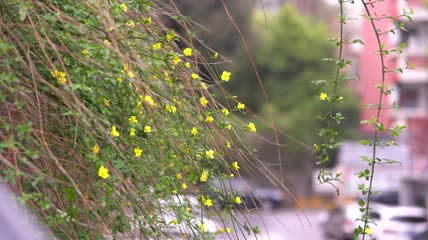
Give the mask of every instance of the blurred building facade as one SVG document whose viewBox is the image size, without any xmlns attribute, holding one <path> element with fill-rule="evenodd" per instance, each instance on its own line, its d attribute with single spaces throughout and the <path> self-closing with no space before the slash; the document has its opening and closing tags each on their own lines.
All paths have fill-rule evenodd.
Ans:
<svg viewBox="0 0 428 240">
<path fill-rule="evenodd" d="M 299 12 L 304 15 L 314 17 L 320 17 L 326 15 L 325 6 L 325 1 L 313 0 L 264 0 L 260 1 L 257 1 L 256 6 L 257 9 L 262 10 L 269 12 L 275 12 L 279 10 L 282 6 L 286 4 L 290 4 L 294 5 Z"/>
<path fill-rule="evenodd" d="M 403 165 L 404 171 L 400 193 L 400 198 L 405 205 L 414 203 L 416 189 L 420 194 L 421 186 L 428 194 L 428 177 L 426 173 L 428 169 L 428 13 L 427 6 L 424 0 L 388 0 L 375 4 L 376 17 L 385 15 L 398 16 L 403 13 L 403 9 L 413 9 L 415 13 L 411 15 L 412 21 L 404 17 L 397 18 L 398 21 L 405 23 L 406 31 L 400 30 L 381 36 L 381 41 L 385 43 L 386 49 L 393 49 L 404 43 L 408 44 L 402 55 L 390 54 L 385 59 L 388 72 L 385 81 L 394 91 L 389 95 L 384 97 L 383 106 L 390 109 L 382 109 L 381 122 L 388 128 L 398 125 L 403 125 L 407 127 L 397 141 L 401 147 L 409 149 L 406 161 L 410 164 Z M 364 45 L 360 50 L 357 63 L 359 76 L 358 91 L 362 107 L 366 104 L 377 104 L 379 97 L 379 89 L 374 86 L 381 82 L 381 64 L 377 48 L 377 40 L 369 21 L 363 21 L 360 32 Z M 368 120 L 376 117 L 376 111 L 370 107 L 363 107 L 360 120 Z M 383 31 L 395 28 L 389 19 L 376 21 L 377 28 Z M 361 133 L 369 135 L 375 130 L 372 125 L 361 124 Z M 413 69 L 404 69 L 403 73 L 393 71 L 398 68 L 405 68 L 413 65 Z M 400 107 L 399 111 L 389 108 L 396 102 Z"/>
</svg>

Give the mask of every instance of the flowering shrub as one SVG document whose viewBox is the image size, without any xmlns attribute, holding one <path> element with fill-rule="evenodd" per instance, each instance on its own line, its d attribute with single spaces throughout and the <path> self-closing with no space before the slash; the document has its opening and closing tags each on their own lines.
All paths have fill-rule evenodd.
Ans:
<svg viewBox="0 0 428 240">
<path fill-rule="evenodd" d="M 32 1 L 13 0 L 0 2 L 1 18 L 0 51 L 2 58 L 0 65 L 0 140 L 1 174 L 23 202 L 49 227 L 51 234 L 60 239 L 96 239 L 123 236 L 149 238 L 164 238 L 168 228 L 175 226 L 188 226 L 190 232 L 198 239 L 212 238 L 216 233 L 229 233 L 234 220 L 233 203 L 241 204 L 240 196 L 230 196 L 230 207 L 223 213 L 215 213 L 216 201 L 203 194 L 200 188 L 209 189 L 208 179 L 215 177 L 229 178 L 239 174 L 238 162 L 250 159 L 251 151 L 243 144 L 234 144 L 235 136 L 245 131 L 256 132 L 256 124 L 235 122 L 230 113 L 245 110 L 245 104 L 236 101 L 222 107 L 211 95 L 210 89 L 198 73 L 198 53 L 193 47 L 178 49 L 173 42 L 179 38 L 172 29 L 163 29 L 154 14 L 161 9 L 149 1 L 70 1 L 66 0 Z M 215 231 L 208 231 L 203 219 L 210 214 L 231 218 Z M 189 201 L 171 204 L 176 197 L 194 195 L 198 200 L 199 213 L 194 212 Z M 225 83 L 234 79 L 230 72 L 223 71 L 215 81 Z M 163 215 L 177 216 L 169 222 Z M 246 159 L 237 159 L 238 154 Z"/>
</svg>

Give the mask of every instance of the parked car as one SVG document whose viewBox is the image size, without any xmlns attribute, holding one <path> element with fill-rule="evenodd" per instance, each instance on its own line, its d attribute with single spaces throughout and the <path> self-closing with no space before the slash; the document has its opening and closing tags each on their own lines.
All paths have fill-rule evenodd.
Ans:
<svg viewBox="0 0 428 240">
<path fill-rule="evenodd" d="M 163 235 L 173 237 L 173 239 L 190 238 L 194 238 L 194 229 L 198 229 L 203 223 L 205 230 L 204 231 L 208 233 L 212 233 L 216 232 L 220 224 L 212 219 L 205 215 L 201 218 L 201 209 L 202 207 L 195 196 L 189 195 L 178 195 L 173 197 L 171 202 L 173 206 L 180 206 L 178 205 L 187 206 L 190 208 L 189 214 L 191 214 L 195 217 L 189 222 L 184 221 L 178 224 L 173 222 L 179 218 L 176 213 L 172 211 L 171 206 L 168 201 L 162 200 L 160 201 L 161 205 L 165 206 L 166 211 L 159 213 L 164 222 L 168 224 L 167 226 L 162 229 Z"/>
<path fill-rule="evenodd" d="M 238 196 L 241 198 L 242 204 L 238 206 L 244 206 L 249 209 L 268 206 L 274 208 L 278 208 L 283 204 L 285 200 L 284 196 L 282 192 L 276 189 L 259 187 L 253 182 L 249 179 L 244 177 L 236 177 L 228 179 L 222 180 L 216 179 L 210 182 L 210 186 L 220 191 L 211 191 L 210 194 L 221 203 L 224 208 L 227 204 L 228 197 L 234 196 Z"/>
<path fill-rule="evenodd" d="M 259 199 L 261 203 L 264 208 L 266 207 L 275 209 L 279 208 L 283 205 L 285 201 L 284 194 L 280 191 L 276 189 L 272 188 L 258 187 L 254 190 L 254 195 L 255 195 L 257 199 Z"/>
<path fill-rule="evenodd" d="M 361 217 L 361 213 L 360 213 L 358 203 L 351 203 L 343 206 L 338 206 L 328 212 L 327 217 L 321 224 L 324 236 L 328 239 L 347 240 L 353 239 L 353 233 L 354 229 L 358 226 L 358 222 L 355 220 Z"/>
<path fill-rule="evenodd" d="M 386 192 L 382 192 L 372 195 L 371 198 L 371 202 L 373 202 L 390 206 L 398 206 L 399 204 L 399 193 L 396 191 L 384 191 Z"/>
<path fill-rule="evenodd" d="M 402 240 L 419 240 L 427 229 L 428 229 L 428 225 L 426 215 L 426 209 L 420 207 L 398 206 L 396 207 L 383 207 L 379 209 L 379 219 L 377 222 L 377 226 L 373 226 L 373 235 L 376 239 L 381 240 L 397 239 Z"/>
<path fill-rule="evenodd" d="M 427 235 L 428 225 L 426 217 L 426 211 L 424 208 L 403 206 L 389 206 L 373 203 L 369 213 L 376 224 L 371 224 L 372 233 L 369 239 L 386 240 L 423 240 Z M 356 221 L 362 216 L 357 203 L 352 203 L 342 207 L 338 207 L 330 212 L 327 219 L 322 224 L 322 228 L 326 237 L 330 239 L 341 239 L 345 240 L 349 239 L 353 239 L 353 232 L 355 228 L 362 225 L 362 222 Z"/>
</svg>

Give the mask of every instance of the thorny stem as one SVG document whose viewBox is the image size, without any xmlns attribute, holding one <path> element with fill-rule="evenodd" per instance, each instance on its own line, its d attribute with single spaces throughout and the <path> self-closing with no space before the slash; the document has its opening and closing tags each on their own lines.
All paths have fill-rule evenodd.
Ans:
<svg viewBox="0 0 428 240">
<path fill-rule="evenodd" d="M 379 55 L 381 62 L 381 85 L 379 93 L 379 97 L 377 111 L 376 120 L 375 124 L 380 122 L 380 115 L 382 108 L 383 92 L 385 80 L 385 69 L 384 54 L 382 50 L 382 45 L 378 31 L 376 26 L 371 16 L 371 13 L 368 8 L 368 4 L 364 0 L 360 0 L 364 6 L 367 15 L 371 24 L 373 30 L 375 34 L 379 50 Z M 370 207 L 370 203 L 372 192 L 373 179 L 374 175 L 375 166 L 376 152 L 378 137 L 378 130 L 375 126 L 373 139 L 372 162 L 368 192 L 365 210 L 364 224 L 363 233 L 363 240 L 365 239 L 368 220 L 367 215 L 368 217 L 368 212 Z"/>
</svg>

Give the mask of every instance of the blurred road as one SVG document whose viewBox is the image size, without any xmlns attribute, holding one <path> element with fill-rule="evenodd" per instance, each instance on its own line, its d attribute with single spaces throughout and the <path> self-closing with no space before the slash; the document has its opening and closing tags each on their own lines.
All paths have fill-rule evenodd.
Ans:
<svg viewBox="0 0 428 240">
<path fill-rule="evenodd" d="M 313 240 L 324 240 L 320 226 L 320 224 L 323 212 L 319 210 L 306 210 L 303 212 L 299 210 L 291 209 L 286 210 L 262 210 L 258 212 L 249 213 L 239 217 L 243 222 L 247 221 L 251 227 L 258 226 L 261 233 L 256 236 L 245 233 L 238 233 L 238 237 L 234 236 L 232 239 L 243 239 L 274 240 L 304 240 L 308 239 Z M 224 236 L 217 238 L 219 240 L 230 239 Z"/>
</svg>

